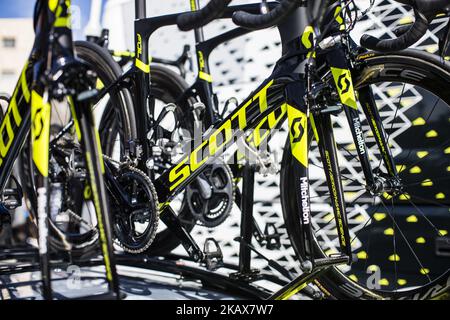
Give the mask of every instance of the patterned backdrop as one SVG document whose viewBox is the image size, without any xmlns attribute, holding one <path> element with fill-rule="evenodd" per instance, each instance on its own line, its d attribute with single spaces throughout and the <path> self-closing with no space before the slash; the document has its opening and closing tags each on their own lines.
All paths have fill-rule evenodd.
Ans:
<svg viewBox="0 0 450 320">
<path fill-rule="evenodd" d="M 222 105 L 229 97 L 235 97 L 241 102 L 270 72 L 281 51 L 277 29 L 271 29 L 252 33 L 224 44 L 211 54 L 210 64 L 216 92 Z M 258 176 L 256 182 L 254 213 L 255 217 L 262 231 L 267 223 L 274 223 L 282 234 L 281 242 L 282 246 L 281 250 L 270 251 L 261 247 L 254 241 L 254 245 L 269 257 L 278 261 L 293 271 L 298 269 L 292 248 L 284 228 L 281 209 L 279 186 L 279 175 Z M 363 21 L 359 22 L 353 33 L 353 39 L 358 40 L 363 32 L 369 31 L 372 35 L 393 37 L 392 27 L 411 20 L 411 12 L 391 0 L 376 0 L 374 8 Z M 105 25 L 111 29 L 111 47 L 120 49 L 132 48 L 132 27 L 130 22 L 133 14 L 132 5 L 126 1 L 110 1 L 106 8 Z M 194 228 L 193 235 L 201 245 L 207 237 L 213 237 L 221 244 L 225 262 L 238 263 L 238 243 L 232 240 L 239 235 L 240 212 L 235 208 L 229 218 L 213 231 L 200 226 Z M 158 31 L 150 41 L 153 57 L 177 58 L 185 44 L 195 45 L 192 33 L 180 33 L 173 27 L 167 27 Z M 396 144 L 396 137 L 412 124 L 412 120 L 406 116 L 407 110 L 424 99 L 413 87 L 407 87 L 408 97 L 402 101 L 403 108 L 399 116 L 403 119 L 402 125 L 395 127 L 391 135 L 391 143 Z M 394 98 L 401 93 L 395 86 L 389 85 L 383 87 L 379 86 L 376 93 L 378 102 L 383 106 L 383 120 L 392 117 L 395 110 Z M 152 16 L 188 10 L 188 1 L 174 0 L 158 1 L 158 6 L 149 1 L 148 10 Z M 339 146 L 345 146 L 351 153 L 355 153 L 355 147 L 352 143 L 345 117 L 335 117 L 336 137 Z M 437 38 L 434 33 L 444 28 L 446 19 L 438 19 L 434 23 L 430 31 L 416 46 L 431 53 L 437 51 Z M 351 236 L 359 229 L 369 216 L 360 206 L 349 209 L 349 222 L 352 228 Z M 332 219 L 328 205 L 318 201 L 313 201 L 311 209 L 317 213 L 314 224 L 323 226 Z M 337 242 L 334 224 L 328 224 L 317 236 L 326 243 L 330 253 L 335 250 Z M 362 178 L 353 157 L 341 153 L 339 159 L 345 173 L 352 176 L 357 180 Z M 228 21 L 223 20 L 212 23 L 205 28 L 206 38 L 224 32 L 234 26 Z M 318 169 L 311 167 L 311 198 L 323 191 L 324 181 Z M 270 144 L 273 150 L 279 154 L 278 159 L 281 159 L 282 149 L 287 135 L 282 132 L 273 137 Z M 255 256 L 252 262 L 254 267 L 265 268 L 267 263 Z M 313 152 L 311 157 L 312 163 L 321 166 L 317 153 Z M 118 12 L 122 13 L 124 23 L 127 27 L 123 30 L 122 25 L 117 23 Z M 346 192 L 346 198 L 358 197 L 358 190 Z M 196 74 L 195 70 L 187 75 L 188 82 L 192 82 Z M 367 8 L 369 1 L 356 1 L 363 8 Z M 368 151 L 376 156 L 376 147 Z M 363 121 L 363 130 L 368 131 L 368 127 Z M 359 242 L 355 240 L 354 245 L 358 251 Z M 368 141 L 374 145 L 372 137 L 368 136 Z M 246 3 L 250 1 L 234 1 L 234 3 Z M 178 253 L 183 253 L 183 249 L 177 249 Z"/>
</svg>

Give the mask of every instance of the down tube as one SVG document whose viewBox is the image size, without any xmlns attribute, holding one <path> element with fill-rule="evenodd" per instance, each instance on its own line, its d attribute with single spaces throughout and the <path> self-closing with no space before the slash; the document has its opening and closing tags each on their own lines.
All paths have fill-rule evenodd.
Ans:
<svg viewBox="0 0 450 320">
<path fill-rule="evenodd" d="M 31 92 L 29 84 L 31 83 L 31 66 L 28 62 L 23 69 L 19 80 L 12 96 L 6 112 L 0 124 L 0 189 L 2 192 L 10 176 L 14 163 L 27 136 L 30 128 L 31 112 L 30 104 L 31 98 Z"/>
<path fill-rule="evenodd" d="M 161 206 L 161 210 L 167 207 L 172 198 L 187 186 L 201 171 L 227 148 L 234 144 L 238 138 L 242 136 L 246 130 L 253 128 L 259 124 L 266 117 L 268 118 L 268 127 L 274 127 L 269 122 L 278 122 L 285 114 L 283 106 L 285 102 L 284 91 L 285 84 L 277 84 L 277 80 L 268 79 L 249 97 L 226 118 L 199 141 L 194 141 L 195 145 L 191 151 L 183 156 L 179 162 L 166 171 L 159 177 L 155 181 L 155 186 Z"/>
</svg>

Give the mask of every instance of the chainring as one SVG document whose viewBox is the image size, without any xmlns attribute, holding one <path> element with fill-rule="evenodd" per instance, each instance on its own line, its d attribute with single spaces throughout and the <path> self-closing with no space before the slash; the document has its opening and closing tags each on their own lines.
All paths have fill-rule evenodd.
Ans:
<svg viewBox="0 0 450 320">
<path fill-rule="evenodd" d="M 216 227 L 225 221 L 232 209 L 234 201 L 235 191 L 232 170 L 222 159 L 217 158 L 213 164 L 208 165 L 190 185 L 186 189 L 187 203 L 192 214 L 198 221 L 202 225 L 209 228 Z"/>
<path fill-rule="evenodd" d="M 127 205 L 122 204 L 114 197 L 112 197 L 113 206 L 112 211 L 114 215 L 114 224 L 115 242 L 122 247 L 125 252 L 136 254 L 146 251 L 152 243 L 156 235 L 159 221 L 159 204 L 156 192 L 153 183 L 143 171 L 130 166 L 124 166 L 119 169 L 116 179 L 125 194 L 130 197 Z"/>
</svg>

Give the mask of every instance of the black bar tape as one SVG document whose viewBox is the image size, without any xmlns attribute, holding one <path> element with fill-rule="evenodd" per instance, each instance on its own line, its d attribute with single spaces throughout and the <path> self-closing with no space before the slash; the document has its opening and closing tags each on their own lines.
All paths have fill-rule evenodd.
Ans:
<svg viewBox="0 0 450 320">
<path fill-rule="evenodd" d="M 406 49 L 415 43 L 423 37 L 427 31 L 429 26 L 429 22 L 425 16 L 416 10 L 415 11 L 416 22 L 406 31 L 405 29 L 402 30 L 404 33 L 395 39 L 387 39 L 383 40 L 366 34 L 362 36 L 360 42 L 362 46 L 375 51 L 385 52 L 389 52 L 398 51 Z"/>
<path fill-rule="evenodd" d="M 200 10 L 194 12 L 190 12 L 182 14 L 177 18 L 177 24 L 180 30 L 184 31 L 188 31 L 202 26 L 207 24 L 222 14 L 225 10 L 228 5 L 232 0 L 211 0 L 205 7 Z"/>
<path fill-rule="evenodd" d="M 268 28 L 275 25 L 279 23 L 295 10 L 303 1 L 297 0 L 282 0 L 281 3 L 268 13 L 264 14 L 253 14 L 242 11 L 235 12 L 232 17 L 232 19 L 235 24 L 244 28 L 254 30 Z"/>
</svg>

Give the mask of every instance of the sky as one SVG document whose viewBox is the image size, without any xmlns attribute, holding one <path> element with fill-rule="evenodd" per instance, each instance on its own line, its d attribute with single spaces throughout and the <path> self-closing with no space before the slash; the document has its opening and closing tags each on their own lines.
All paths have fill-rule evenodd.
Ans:
<svg viewBox="0 0 450 320">
<path fill-rule="evenodd" d="M 33 15 L 35 0 L 0 0 L 0 19 L 5 18 L 31 18 Z M 82 16 L 81 17 L 81 22 L 82 26 L 85 26 L 87 22 L 89 17 L 90 7 L 91 0 L 72 0 L 72 5 L 76 5 L 80 7 Z M 75 30 L 75 38 L 79 40 L 82 35 L 82 28 L 80 31 Z"/>
</svg>

